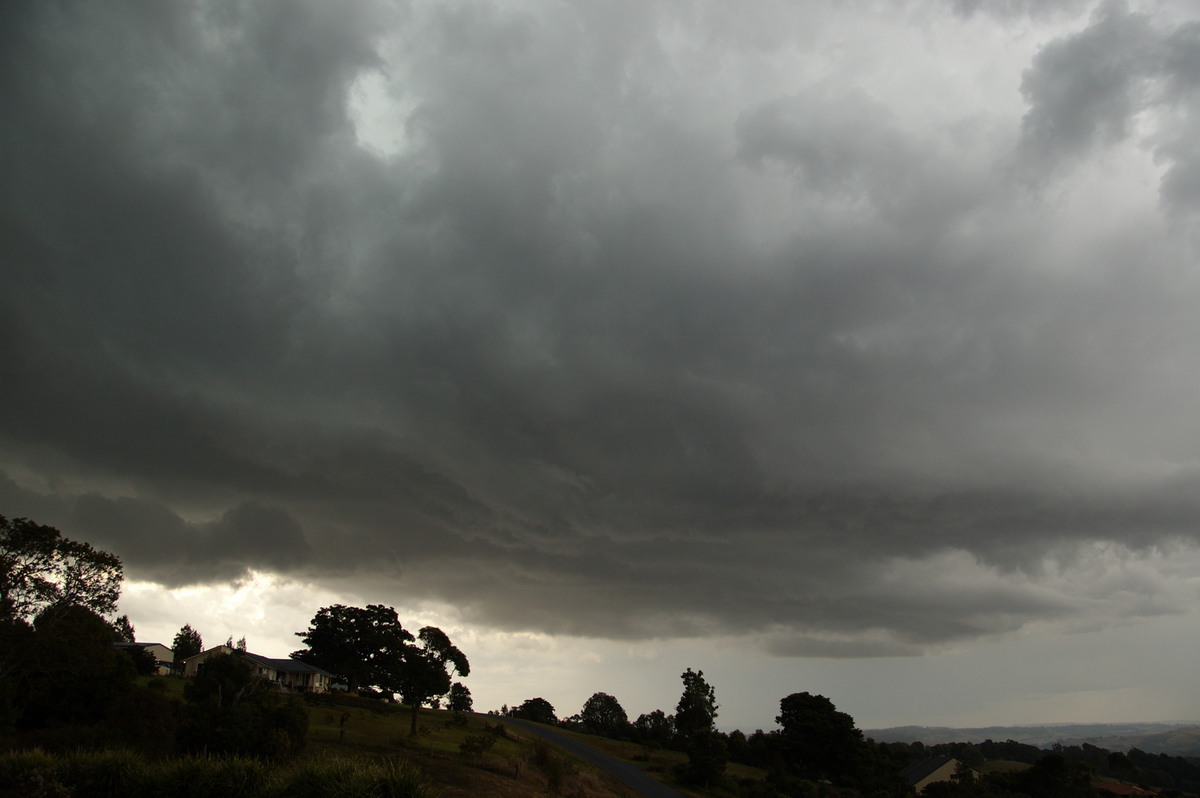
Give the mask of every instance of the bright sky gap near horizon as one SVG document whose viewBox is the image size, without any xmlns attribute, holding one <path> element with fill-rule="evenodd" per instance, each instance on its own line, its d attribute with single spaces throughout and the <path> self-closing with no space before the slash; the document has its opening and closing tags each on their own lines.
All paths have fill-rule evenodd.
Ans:
<svg viewBox="0 0 1200 798">
<path fill-rule="evenodd" d="M 616 695 L 630 715 L 675 707 L 684 668 L 701 669 L 716 689 L 721 729 L 770 729 L 785 694 L 823 693 L 862 727 L 1200 720 L 1200 123 L 1200 8 L 1191 2 L 1028 0 L 486 2 L 482 0 L 192 0 L 170 3 L 7 0 L 0 20 L 0 514 L 29 517 L 121 556 L 128 580 L 121 604 L 143 639 L 167 642 L 187 622 L 211 645 L 245 635 L 253 651 L 285 657 L 320 605 L 393 604 L 408 628 L 439 625 L 470 658 L 477 709 L 543 696 L 568 716 L 597 690 Z"/>
</svg>

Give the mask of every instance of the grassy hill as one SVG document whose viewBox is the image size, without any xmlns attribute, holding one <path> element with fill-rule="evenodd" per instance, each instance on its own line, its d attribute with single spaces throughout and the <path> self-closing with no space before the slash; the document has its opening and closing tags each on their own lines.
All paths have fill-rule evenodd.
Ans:
<svg viewBox="0 0 1200 798">
<path fill-rule="evenodd" d="M 539 795 L 566 795 L 579 798 L 634 798 L 637 794 L 593 766 L 573 758 L 509 725 L 500 717 L 477 715 L 456 716 L 448 711 L 421 709 L 417 737 L 410 736 L 410 709 L 369 700 L 331 698 L 332 704 L 309 706 L 310 728 L 306 756 L 367 758 L 374 757 L 402 757 L 425 772 L 442 798 L 488 795 L 500 798 Z M 674 768 L 687 760 L 684 754 L 677 751 L 648 749 L 639 744 L 557 729 L 614 757 L 637 765 L 651 776 L 688 795 L 704 798 L 720 798 L 727 793 L 682 786 L 673 779 Z M 756 768 L 730 763 L 726 773 L 734 779 L 761 780 L 766 774 Z M 463 744 L 486 735 L 495 740 L 477 758 L 462 753 Z M 495 734 L 498 726 L 504 726 L 503 736 Z"/>
<path fill-rule="evenodd" d="M 582 798 L 631 797 L 635 794 L 599 770 L 561 754 L 551 747 L 503 725 L 501 718 L 422 709 L 419 714 L 417 736 L 410 736 L 410 713 L 407 707 L 348 697 L 331 697 L 328 703 L 308 705 L 310 724 L 305 758 L 350 759 L 403 759 L 425 773 L 438 795 L 448 798 L 488 795 L 500 798 L 523 796 L 568 794 Z"/>
</svg>

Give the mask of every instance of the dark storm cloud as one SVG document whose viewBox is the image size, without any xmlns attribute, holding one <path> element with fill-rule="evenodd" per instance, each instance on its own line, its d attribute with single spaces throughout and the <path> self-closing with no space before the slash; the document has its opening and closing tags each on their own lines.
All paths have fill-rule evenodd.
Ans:
<svg viewBox="0 0 1200 798">
<path fill-rule="evenodd" d="M 1191 371 L 1197 360 L 1194 298 L 1177 245 L 1131 225 L 1062 252 L 1070 223 L 1052 220 L 1005 164 L 1067 164 L 1132 138 L 1138 112 L 1152 106 L 1169 123 L 1142 144 L 1167 162 L 1163 201 L 1186 212 L 1195 158 L 1183 145 L 1194 95 L 1195 31 L 1110 4 L 1043 48 L 1011 91 L 1029 102 L 1024 120 L 978 118 L 915 126 L 903 102 L 832 75 L 748 97 L 724 88 L 710 50 L 735 63 L 754 36 L 714 27 L 716 17 L 650 4 L 522 10 L 444 4 L 210 3 L 149 8 L 13 3 L 5 10 L 0 215 L 4 289 L 0 301 L 3 425 L 6 515 L 31 515 L 113 548 L 135 576 L 173 585 L 237 578 L 250 568 L 374 586 L 385 596 L 452 598 L 470 618 L 503 626 L 626 638 L 753 631 L 775 653 L 851 656 L 918 652 L 945 642 L 1009 633 L 1032 621 L 1172 612 L 1171 587 L 1124 566 L 1197 537 Z M 1124 604 L 1071 592 L 1101 557 Z M 773 6 L 781 30 L 807 30 L 804 12 Z M 372 138 L 364 113 L 393 139 L 391 150 Z"/>
</svg>

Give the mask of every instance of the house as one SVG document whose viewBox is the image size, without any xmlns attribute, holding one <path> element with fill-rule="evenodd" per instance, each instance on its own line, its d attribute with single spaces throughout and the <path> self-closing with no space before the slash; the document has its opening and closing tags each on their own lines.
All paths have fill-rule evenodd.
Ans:
<svg viewBox="0 0 1200 798">
<path fill-rule="evenodd" d="M 934 782 L 951 781 L 957 780 L 960 768 L 964 766 L 957 758 L 950 756 L 935 756 L 914 764 L 902 771 L 900 775 L 913 789 L 918 795 L 922 794 L 926 786 Z"/>
<path fill-rule="evenodd" d="M 205 661 L 211 657 L 222 654 L 238 656 L 250 665 L 254 674 L 274 684 L 281 690 L 322 693 L 328 692 L 335 677 L 330 673 L 318 667 L 292 659 L 271 658 L 223 645 L 202 652 L 184 660 L 182 675 L 186 678 L 194 678 L 203 672 Z"/>
<path fill-rule="evenodd" d="M 148 651 L 155 659 L 157 663 L 157 675 L 170 675 L 173 659 L 173 650 L 161 644 L 155 643 L 127 642 L 116 642 L 115 647 L 126 649 L 142 649 Z"/>
</svg>

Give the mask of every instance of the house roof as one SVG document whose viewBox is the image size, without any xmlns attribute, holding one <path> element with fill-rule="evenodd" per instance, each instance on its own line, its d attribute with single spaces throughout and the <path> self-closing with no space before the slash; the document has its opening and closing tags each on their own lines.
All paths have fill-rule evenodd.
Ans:
<svg viewBox="0 0 1200 798">
<path fill-rule="evenodd" d="M 954 756 L 944 755 L 932 757 L 914 764 L 903 770 L 900 775 L 909 785 L 915 785 L 922 780 L 949 762 L 957 761 Z"/>
<path fill-rule="evenodd" d="M 316 666 L 298 660 L 287 658 L 268 658 L 250 654 L 249 656 L 262 663 L 281 671 L 317 673 L 332 676 L 334 675 Z"/>
<path fill-rule="evenodd" d="M 260 664 L 261 666 L 283 671 L 302 673 L 315 673 L 333 677 L 332 673 L 313 665 L 298 660 L 287 658 L 270 658 L 243 650 L 231 649 L 226 646 L 221 645 L 200 653 L 185 661 L 189 661 L 194 658 L 210 654 L 214 652 L 229 653 L 238 656 L 245 656 Z"/>
</svg>

